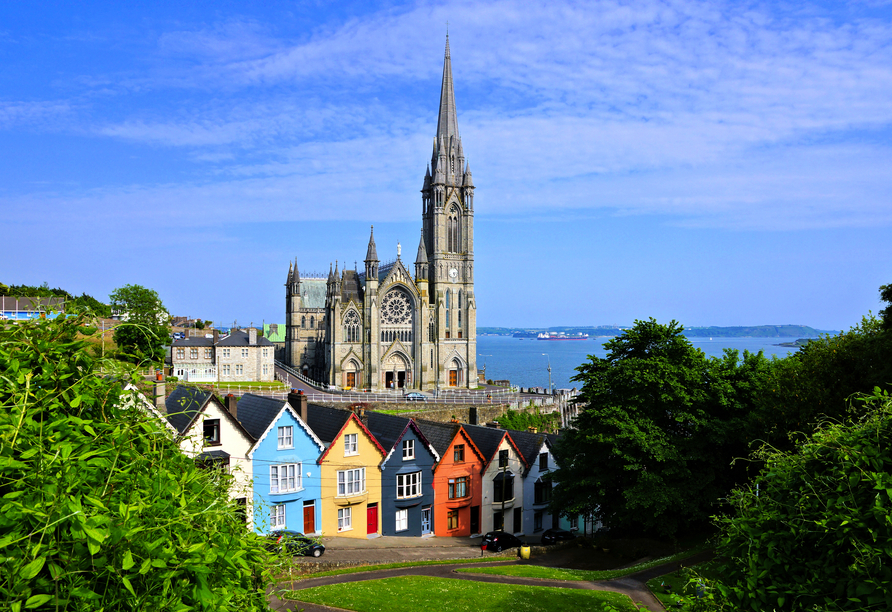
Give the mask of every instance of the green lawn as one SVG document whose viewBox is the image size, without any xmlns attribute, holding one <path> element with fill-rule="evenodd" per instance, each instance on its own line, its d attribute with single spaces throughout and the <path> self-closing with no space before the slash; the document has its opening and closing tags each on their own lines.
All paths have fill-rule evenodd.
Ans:
<svg viewBox="0 0 892 612">
<path fill-rule="evenodd" d="M 285 383 L 277 381 L 237 381 L 233 382 L 220 382 L 208 383 L 214 387 L 223 389 L 236 388 L 257 388 L 281 390 L 288 390 L 288 387 Z"/>
<path fill-rule="evenodd" d="M 667 557 L 656 559 L 627 568 L 595 571 L 579 570 L 546 567 L 534 565 L 520 565 L 474 568 L 461 568 L 456 570 L 457 572 L 480 573 L 555 580 L 582 581 L 593 581 L 614 579 L 648 569 L 656 566 L 681 560 L 702 551 L 706 547 L 698 547 Z"/>
<path fill-rule="evenodd" d="M 688 585 L 687 571 L 677 571 L 648 580 L 646 584 L 651 591 L 667 609 L 689 610 L 689 603 L 696 595 L 696 590 Z M 698 574 L 710 579 L 715 579 L 717 575 L 711 562 L 696 566 Z M 678 606 L 679 601 L 682 605 Z"/>
<path fill-rule="evenodd" d="M 580 610 L 620 612 L 637 612 L 637 608 L 627 596 L 610 592 L 487 583 L 420 576 L 406 576 L 317 587 L 290 593 L 293 599 L 363 612 L 417 612 L 421 610 L 435 610 L 439 612 L 458 612 L 462 611 L 481 612 L 552 612 L 560 610 Z"/>
<path fill-rule="evenodd" d="M 482 559 L 456 559 L 421 561 L 397 562 L 393 563 L 359 566 L 308 574 L 300 578 L 306 579 L 383 570 L 407 567 L 460 564 L 505 561 L 513 561 L 517 557 L 494 557 Z"/>
</svg>

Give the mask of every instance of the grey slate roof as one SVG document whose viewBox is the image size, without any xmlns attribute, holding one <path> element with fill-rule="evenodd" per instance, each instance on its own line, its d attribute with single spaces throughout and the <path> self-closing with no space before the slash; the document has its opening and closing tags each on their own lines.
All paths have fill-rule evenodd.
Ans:
<svg viewBox="0 0 892 612">
<path fill-rule="evenodd" d="M 325 307 L 326 288 L 327 280 L 320 278 L 300 278 L 300 291 L 302 298 L 301 302 L 302 308 L 321 309 Z"/>
<path fill-rule="evenodd" d="M 341 291 L 342 302 L 346 303 L 352 300 L 362 305 L 362 286 L 357 272 L 353 270 L 344 270 L 342 278 Z"/>
<path fill-rule="evenodd" d="M 507 430 L 482 426 L 463 424 L 463 426 L 484 457 L 486 462 L 490 462 L 495 455 L 501 441 Z"/>
<path fill-rule="evenodd" d="M 458 431 L 461 425 L 455 423 L 443 423 L 419 419 L 416 419 L 416 423 L 433 447 L 441 457 L 445 454 Z"/>
<path fill-rule="evenodd" d="M 227 338 L 219 340 L 216 346 L 229 347 L 246 347 L 251 346 L 249 343 L 249 334 L 245 331 L 238 330 L 231 332 Z M 262 337 L 258 332 L 256 346 L 273 346 L 273 344 L 268 338 Z"/>
<path fill-rule="evenodd" d="M 177 431 L 180 435 L 184 434 L 195 417 L 209 400 L 212 392 L 197 388 L 178 385 L 176 389 L 166 398 L 165 403 L 168 421 Z"/>
<path fill-rule="evenodd" d="M 326 446 L 330 445 L 352 413 L 351 411 L 338 409 L 312 404 L 308 404 L 308 424 L 315 434 Z"/>
<path fill-rule="evenodd" d="M 528 467 L 533 465 L 538 458 L 539 451 L 547 439 L 546 433 L 532 433 L 527 431 L 507 430 L 512 439 L 526 462 Z"/>
<path fill-rule="evenodd" d="M 197 337 L 185 337 L 187 338 L 175 340 L 172 344 L 173 347 L 210 347 L 214 346 L 213 338 Z"/>
<path fill-rule="evenodd" d="M 365 414 L 364 423 L 369 430 L 375 437 L 383 448 L 388 451 L 393 447 L 409 423 L 410 419 L 388 414 L 370 411 Z"/>
<path fill-rule="evenodd" d="M 237 419 L 248 433 L 256 440 L 266 431 L 272 421 L 284 406 L 286 400 L 264 397 L 248 393 L 242 396 L 237 405 Z"/>
</svg>

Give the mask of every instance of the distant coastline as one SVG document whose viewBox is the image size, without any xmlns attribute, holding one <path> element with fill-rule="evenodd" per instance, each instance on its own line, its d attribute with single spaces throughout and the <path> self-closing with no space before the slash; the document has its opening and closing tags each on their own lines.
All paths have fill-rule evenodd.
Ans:
<svg viewBox="0 0 892 612">
<path fill-rule="evenodd" d="M 833 330 L 819 330 L 805 325 L 760 325 L 762 326 L 700 327 L 686 327 L 682 335 L 692 338 L 714 337 L 735 338 L 745 337 L 762 338 L 799 338 L 792 346 L 799 346 L 810 338 L 816 338 L 826 334 L 834 335 L 840 332 Z M 572 335 L 586 334 L 591 337 L 611 337 L 620 335 L 631 326 L 597 326 L 575 327 L 562 326 L 543 328 L 477 327 L 477 335 L 508 336 L 519 338 L 535 338 L 541 333 L 545 332 Z"/>
</svg>

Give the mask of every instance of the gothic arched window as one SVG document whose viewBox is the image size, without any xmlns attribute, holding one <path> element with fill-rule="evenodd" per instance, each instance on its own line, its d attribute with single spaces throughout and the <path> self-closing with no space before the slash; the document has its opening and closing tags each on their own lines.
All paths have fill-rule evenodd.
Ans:
<svg viewBox="0 0 892 612">
<path fill-rule="evenodd" d="M 447 222 L 447 251 L 455 253 L 461 251 L 461 215 L 457 207 L 453 206 L 450 210 Z"/>
<path fill-rule="evenodd" d="M 346 342 L 359 342 L 359 334 L 360 320 L 356 310 L 350 310 L 344 318 L 344 337 Z"/>
<path fill-rule="evenodd" d="M 303 316 L 301 318 L 301 328 L 307 329 L 306 328 L 306 318 L 307 317 Z"/>
<path fill-rule="evenodd" d="M 313 329 L 315 328 L 315 318 L 316 317 L 312 316 L 310 318 L 310 328 Z"/>
</svg>

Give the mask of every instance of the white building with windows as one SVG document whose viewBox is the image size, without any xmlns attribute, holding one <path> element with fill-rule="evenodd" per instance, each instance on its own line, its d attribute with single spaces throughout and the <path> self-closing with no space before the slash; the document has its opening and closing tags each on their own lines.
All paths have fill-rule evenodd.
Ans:
<svg viewBox="0 0 892 612">
<path fill-rule="evenodd" d="M 245 330 L 235 330 L 226 337 L 215 341 L 213 337 L 189 337 L 175 341 L 171 348 L 171 359 L 173 375 L 183 380 L 191 382 L 244 381 L 275 381 L 275 344 L 268 339 L 259 335 L 256 327 Z"/>
</svg>

